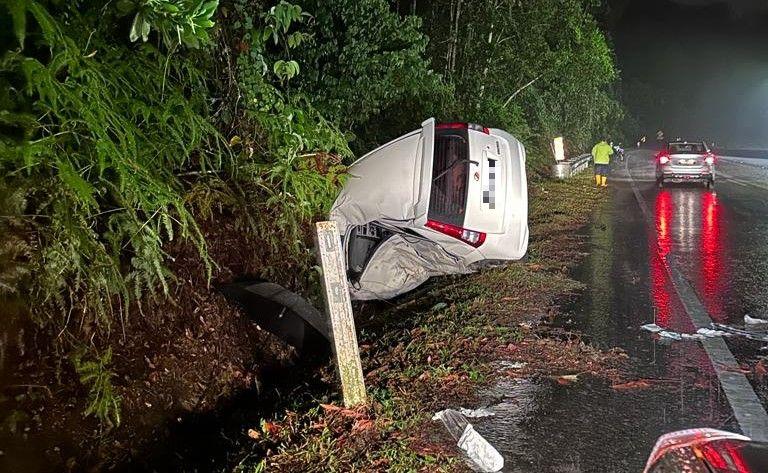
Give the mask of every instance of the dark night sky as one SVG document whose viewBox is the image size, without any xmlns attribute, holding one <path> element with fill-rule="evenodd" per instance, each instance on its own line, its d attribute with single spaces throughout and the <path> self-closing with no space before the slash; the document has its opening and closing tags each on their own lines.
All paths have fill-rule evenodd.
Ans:
<svg viewBox="0 0 768 473">
<path fill-rule="evenodd" d="M 666 133 L 692 139 L 703 138 L 731 146 L 768 148 L 768 0 L 616 0 L 611 2 L 614 14 L 611 28 L 618 61 L 622 74 L 625 99 L 630 109 L 648 129 L 649 134 L 661 127 Z"/>
</svg>

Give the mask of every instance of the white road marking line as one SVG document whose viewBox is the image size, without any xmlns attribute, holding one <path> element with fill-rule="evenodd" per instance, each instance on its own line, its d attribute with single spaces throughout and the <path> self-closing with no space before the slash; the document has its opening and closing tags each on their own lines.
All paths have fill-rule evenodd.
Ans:
<svg viewBox="0 0 768 473">
<path fill-rule="evenodd" d="M 720 337 L 706 339 L 701 342 L 734 414 L 735 418 L 744 434 L 757 441 L 768 441 L 768 415 L 749 381 L 743 373 L 734 370 L 739 365 L 724 340 Z M 659 254 L 675 291 L 684 308 L 697 328 L 710 327 L 712 320 L 705 307 L 692 287 L 679 268 L 674 258 L 668 258 Z M 631 187 L 648 225 L 655 226 L 645 201 L 632 177 L 627 160 L 625 160 L 625 169 L 631 180 Z"/>
<path fill-rule="evenodd" d="M 753 187 L 758 188 L 764 190 L 768 190 L 768 186 L 753 182 L 741 180 L 734 177 L 729 174 L 724 172 L 720 170 L 717 170 L 717 175 L 726 178 L 727 180 L 743 187 Z"/>
</svg>

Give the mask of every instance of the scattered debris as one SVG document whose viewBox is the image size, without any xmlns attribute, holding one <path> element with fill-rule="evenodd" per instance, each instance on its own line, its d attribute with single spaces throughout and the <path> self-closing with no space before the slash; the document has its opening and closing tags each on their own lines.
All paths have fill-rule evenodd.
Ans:
<svg viewBox="0 0 768 473">
<path fill-rule="evenodd" d="M 499 452 L 473 428 L 472 424 L 468 424 L 463 434 L 457 444 L 459 448 L 465 451 L 470 460 L 483 472 L 498 472 L 503 468 L 504 464 L 503 458 Z"/>
<path fill-rule="evenodd" d="M 504 465 L 504 460 L 500 453 L 485 439 L 481 436 L 459 411 L 451 409 L 447 409 L 436 413 L 433 417 L 433 420 L 440 420 L 457 443 L 457 447 L 464 451 L 470 461 L 477 471 L 490 473 L 500 471 Z"/>
<path fill-rule="evenodd" d="M 468 418 L 479 418 L 495 416 L 495 413 L 485 408 L 472 409 L 460 408 L 459 411 L 461 414 Z"/>
<path fill-rule="evenodd" d="M 655 323 L 651 323 L 641 326 L 640 328 L 644 330 L 649 331 L 653 333 L 657 333 L 663 331 L 664 331 L 664 329 L 656 324 Z"/>
<path fill-rule="evenodd" d="M 702 335 L 708 338 L 711 338 L 721 336 L 726 336 L 727 334 L 725 331 L 705 328 L 701 328 L 697 330 L 697 333 Z"/>
<path fill-rule="evenodd" d="M 729 335 L 729 333 L 725 331 L 716 329 L 704 328 L 698 329 L 696 333 L 681 333 L 665 329 L 653 323 L 641 326 L 640 328 L 658 335 L 659 337 L 677 341 L 686 340 L 703 340 L 706 338 L 710 338 Z"/>
<path fill-rule="evenodd" d="M 713 323 L 712 326 L 715 329 L 720 330 L 726 332 L 730 335 L 741 336 L 753 340 L 768 342 L 768 330 L 758 331 L 754 331 L 742 329 L 723 324 Z"/>
<path fill-rule="evenodd" d="M 683 340 L 683 338 L 681 334 L 676 332 L 664 330 L 663 330 L 659 332 L 658 331 L 658 335 L 663 338 L 666 338 L 678 341 Z"/>
<path fill-rule="evenodd" d="M 768 320 L 764 319 L 750 317 L 749 315 L 745 315 L 744 318 L 744 323 L 748 325 L 768 325 Z"/>
<path fill-rule="evenodd" d="M 529 364 L 526 362 L 502 362 L 502 367 L 506 369 L 520 369 L 524 368 Z"/>
</svg>

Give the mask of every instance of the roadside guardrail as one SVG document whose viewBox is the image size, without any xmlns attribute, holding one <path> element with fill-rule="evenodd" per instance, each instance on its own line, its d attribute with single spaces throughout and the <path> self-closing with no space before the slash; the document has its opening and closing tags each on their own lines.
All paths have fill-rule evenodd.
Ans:
<svg viewBox="0 0 768 473">
<path fill-rule="evenodd" d="M 553 177 L 557 179 L 566 179 L 581 172 L 588 167 L 592 159 L 591 154 L 583 154 L 576 157 L 567 159 L 559 162 L 553 165 L 552 168 Z"/>
</svg>

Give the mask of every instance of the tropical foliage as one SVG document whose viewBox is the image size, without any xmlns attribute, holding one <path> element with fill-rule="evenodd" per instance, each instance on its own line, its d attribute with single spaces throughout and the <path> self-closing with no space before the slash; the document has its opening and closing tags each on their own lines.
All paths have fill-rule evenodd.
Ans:
<svg viewBox="0 0 768 473">
<path fill-rule="evenodd" d="M 0 0 L 0 235 L 0 293 L 24 294 L 29 314 L 59 344 L 68 344 L 73 364 L 91 396 L 87 411 L 108 423 L 118 424 L 119 397 L 114 394 L 109 373 L 112 352 L 105 345 L 115 324 L 130 329 L 130 317 L 148 310 L 150 300 L 169 294 L 176 283 L 170 267 L 172 245 L 180 241 L 196 250 L 209 278 L 216 267 L 202 228 L 205 221 L 225 212 L 252 241 L 260 241 L 268 257 L 261 276 L 279 280 L 311 271 L 312 257 L 307 233 L 308 223 L 326 213 L 344 179 L 345 166 L 358 154 L 417 126 L 425 118 L 472 121 L 511 130 L 541 157 L 552 137 L 562 133 L 574 148 L 586 148 L 596 136 L 606 133 L 622 114 L 613 92 L 617 76 L 610 47 L 591 12 L 600 3 L 592 0 L 507 0 L 408 2 L 377 0 L 309 0 L 298 5 L 284 0 L 120 0 L 115 2 L 35 0 Z M 86 345 L 94 351 L 88 356 L 78 348 Z"/>
</svg>

